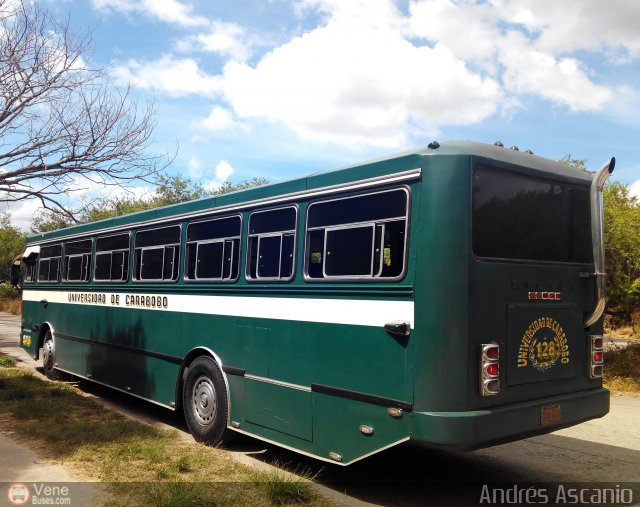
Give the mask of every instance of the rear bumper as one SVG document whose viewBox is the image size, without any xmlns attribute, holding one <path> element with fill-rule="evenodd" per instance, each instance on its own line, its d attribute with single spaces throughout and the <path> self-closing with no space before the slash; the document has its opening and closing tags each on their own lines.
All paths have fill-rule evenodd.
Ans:
<svg viewBox="0 0 640 507">
<path fill-rule="evenodd" d="M 507 406 L 475 411 L 459 412 L 412 412 L 412 441 L 458 450 L 471 450 L 516 440 L 553 431 L 606 415 L 609 410 L 609 390 L 602 388 L 514 404 Z M 542 407 L 559 403 L 562 416 L 559 423 L 545 426 L 541 425 L 541 411 Z"/>
</svg>

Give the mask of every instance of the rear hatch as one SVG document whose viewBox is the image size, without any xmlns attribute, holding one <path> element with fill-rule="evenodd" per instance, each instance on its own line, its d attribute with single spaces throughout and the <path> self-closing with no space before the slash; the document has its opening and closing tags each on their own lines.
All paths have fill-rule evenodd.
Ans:
<svg viewBox="0 0 640 507">
<path fill-rule="evenodd" d="M 540 398 L 598 387 L 600 382 L 589 379 L 589 337 L 596 329 L 585 331 L 583 324 L 584 315 L 592 309 L 595 297 L 593 279 L 582 275 L 593 270 L 590 230 L 589 187 L 585 182 L 553 179 L 510 167 L 492 167 L 480 165 L 474 168 L 473 193 L 473 255 L 470 268 L 470 366 L 475 387 L 470 387 L 469 405 L 473 408 L 499 405 Z M 478 381 L 481 371 L 481 346 L 488 343 L 500 344 L 500 394 L 493 396 L 481 396 Z"/>
</svg>

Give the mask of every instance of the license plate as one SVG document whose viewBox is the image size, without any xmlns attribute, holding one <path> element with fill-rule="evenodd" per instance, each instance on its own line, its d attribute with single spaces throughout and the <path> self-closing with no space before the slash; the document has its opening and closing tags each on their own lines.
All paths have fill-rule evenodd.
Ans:
<svg viewBox="0 0 640 507">
<path fill-rule="evenodd" d="M 541 414 L 540 418 L 542 427 L 543 426 L 561 423 L 561 408 L 560 404 L 554 404 L 541 407 Z"/>
</svg>

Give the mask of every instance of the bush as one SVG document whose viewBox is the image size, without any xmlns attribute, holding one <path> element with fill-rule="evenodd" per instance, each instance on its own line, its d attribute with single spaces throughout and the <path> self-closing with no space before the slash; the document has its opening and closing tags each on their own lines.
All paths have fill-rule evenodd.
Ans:
<svg viewBox="0 0 640 507">
<path fill-rule="evenodd" d="M 16 361 L 12 356 L 8 355 L 0 355 L 0 367 L 13 367 L 16 365 Z"/>
<path fill-rule="evenodd" d="M 620 377 L 628 377 L 636 380 L 640 380 L 640 343 L 635 342 L 630 344 L 625 347 L 614 347 L 605 353 L 605 375 Z"/>
<path fill-rule="evenodd" d="M 9 299 L 13 299 L 19 296 L 20 292 L 18 288 L 8 283 L 5 282 L 0 284 L 0 298 Z"/>
</svg>

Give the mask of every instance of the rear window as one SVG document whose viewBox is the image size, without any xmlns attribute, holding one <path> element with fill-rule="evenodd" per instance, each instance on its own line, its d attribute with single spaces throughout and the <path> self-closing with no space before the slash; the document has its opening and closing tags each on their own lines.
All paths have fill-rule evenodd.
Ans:
<svg viewBox="0 0 640 507">
<path fill-rule="evenodd" d="M 589 187 L 546 179 L 536 178 L 493 167 L 476 166 L 473 178 L 473 248 L 476 255 L 482 257 L 523 260 L 580 263 L 590 263 L 592 259 L 590 227 Z"/>
</svg>

